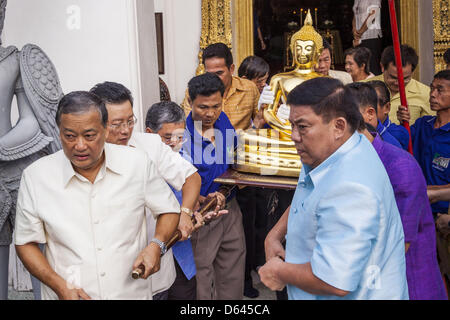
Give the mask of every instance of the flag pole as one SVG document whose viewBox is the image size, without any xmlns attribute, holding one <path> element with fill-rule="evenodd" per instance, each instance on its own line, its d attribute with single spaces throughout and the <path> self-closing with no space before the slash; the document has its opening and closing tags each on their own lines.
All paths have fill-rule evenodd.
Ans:
<svg viewBox="0 0 450 320">
<path fill-rule="evenodd" d="M 391 25 L 394 52 L 397 69 L 398 81 L 400 97 L 401 105 L 408 109 L 405 87 L 403 71 L 402 60 L 400 46 L 400 41 L 399 37 L 397 20 L 395 4 L 394 0 L 388 0 L 389 4 L 389 8 Z M 409 122 L 403 121 L 402 125 L 406 128 L 409 134 L 409 140 L 408 151 L 413 154 L 412 146 L 411 133 L 410 129 Z"/>
</svg>

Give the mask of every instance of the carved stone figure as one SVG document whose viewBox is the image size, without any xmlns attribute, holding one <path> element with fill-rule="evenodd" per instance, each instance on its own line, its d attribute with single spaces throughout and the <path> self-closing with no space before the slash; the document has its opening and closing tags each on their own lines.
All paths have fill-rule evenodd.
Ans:
<svg viewBox="0 0 450 320">
<path fill-rule="evenodd" d="M 55 68 L 44 52 L 37 46 L 28 43 L 20 52 L 15 46 L 2 47 L 1 36 L 4 23 L 7 0 L 0 0 L 0 299 L 7 299 L 9 247 L 12 241 L 12 233 L 14 226 L 17 195 L 22 171 L 35 160 L 45 155 L 55 152 L 61 148 L 58 128 L 55 122 L 55 117 L 58 103 L 63 94 Z M 11 120 L 11 114 L 14 95 L 16 98 L 19 115 L 19 119 L 13 127 Z"/>
</svg>

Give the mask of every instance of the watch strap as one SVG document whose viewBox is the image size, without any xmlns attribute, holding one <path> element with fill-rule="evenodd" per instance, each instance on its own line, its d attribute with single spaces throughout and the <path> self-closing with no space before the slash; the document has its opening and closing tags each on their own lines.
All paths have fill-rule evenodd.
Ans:
<svg viewBox="0 0 450 320">
<path fill-rule="evenodd" d="M 190 209 L 185 207 L 181 207 L 180 211 L 183 213 L 187 214 L 188 216 L 192 218 L 194 214 L 194 212 Z"/>
<path fill-rule="evenodd" d="M 165 254 L 167 250 L 166 244 L 162 241 L 156 238 L 154 238 L 149 242 L 153 242 L 155 243 L 160 247 L 161 251 L 161 256 Z"/>
</svg>

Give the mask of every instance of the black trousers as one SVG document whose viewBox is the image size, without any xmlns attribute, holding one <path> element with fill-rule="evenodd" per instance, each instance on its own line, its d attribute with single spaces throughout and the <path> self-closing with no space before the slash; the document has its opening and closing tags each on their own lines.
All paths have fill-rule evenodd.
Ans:
<svg viewBox="0 0 450 320">
<path fill-rule="evenodd" d="M 246 245 L 245 274 L 245 286 L 252 286 L 251 270 L 256 270 L 256 267 L 265 263 L 264 240 L 268 232 L 268 226 L 267 222 L 269 206 L 271 200 L 270 196 L 275 191 L 268 189 L 253 187 L 247 187 L 238 190 L 236 197 L 237 200 L 242 213 Z"/>
<path fill-rule="evenodd" d="M 368 48 L 371 51 L 370 70 L 374 75 L 379 75 L 381 74 L 381 70 L 380 63 L 382 51 L 382 38 L 375 38 L 377 39 L 372 39 L 362 40 L 360 46 Z"/>
<path fill-rule="evenodd" d="M 269 215 L 268 227 L 270 231 L 275 225 L 284 213 L 289 206 L 291 205 L 295 190 L 276 190 L 277 199 L 276 200 L 277 204 L 273 214 Z M 288 300 L 288 296 L 286 287 L 281 291 L 276 291 L 277 300 Z"/>
<path fill-rule="evenodd" d="M 168 300 L 197 300 L 196 291 L 196 278 L 195 276 L 189 280 L 186 277 L 178 263 L 174 258 L 176 273 L 176 278 L 173 284 L 168 291 Z"/>
<path fill-rule="evenodd" d="M 178 263 L 174 257 L 175 268 L 176 270 L 176 277 L 174 282 L 170 288 L 153 296 L 153 300 L 197 300 L 196 293 L 196 278 L 195 276 L 189 280 L 187 279 Z"/>
<path fill-rule="evenodd" d="M 293 190 L 269 189 L 250 187 L 246 187 L 238 191 L 236 196 L 242 212 L 244 229 L 247 248 L 245 274 L 245 279 L 246 285 L 252 285 L 251 271 L 255 269 L 256 267 L 265 263 L 265 258 L 264 241 L 268 233 L 275 225 L 286 210 L 291 204 L 295 191 Z M 276 292 L 277 300 L 287 300 L 287 292 L 285 288 L 282 292 Z"/>
</svg>

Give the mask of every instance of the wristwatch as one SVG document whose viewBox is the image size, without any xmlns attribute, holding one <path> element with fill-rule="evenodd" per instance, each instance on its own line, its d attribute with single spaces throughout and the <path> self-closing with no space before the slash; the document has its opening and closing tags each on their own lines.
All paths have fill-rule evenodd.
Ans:
<svg viewBox="0 0 450 320">
<path fill-rule="evenodd" d="M 160 248 L 161 252 L 161 256 L 165 254 L 167 252 L 167 248 L 165 243 L 160 240 L 156 238 L 154 238 L 149 242 L 153 242 L 157 244 Z"/>
<path fill-rule="evenodd" d="M 191 219 L 194 214 L 192 210 L 190 209 L 185 207 L 181 207 L 180 211 L 186 214 L 190 217 L 191 217 Z"/>
</svg>

